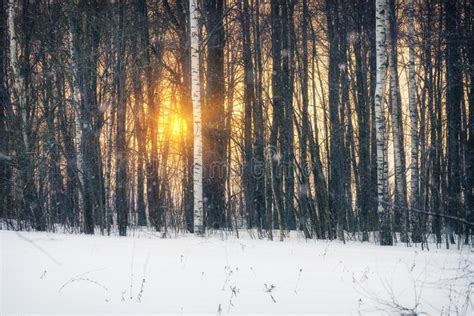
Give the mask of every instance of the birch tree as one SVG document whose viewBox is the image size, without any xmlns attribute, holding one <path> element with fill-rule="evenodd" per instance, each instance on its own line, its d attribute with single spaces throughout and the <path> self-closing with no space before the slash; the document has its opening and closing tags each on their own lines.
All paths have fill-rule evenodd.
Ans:
<svg viewBox="0 0 474 316">
<path fill-rule="evenodd" d="M 393 245 L 390 223 L 390 214 L 385 199 L 387 195 L 388 186 L 387 171 L 385 156 L 385 148 L 386 144 L 385 133 L 385 121 L 384 117 L 383 104 L 387 63 L 386 48 L 385 49 L 386 32 L 387 4 L 385 0 L 376 0 L 376 62 L 377 66 L 375 95 L 374 99 L 375 103 L 377 154 L 377 184 L 378 206 L 378 211 L 380 238 L 380 245 Z"/>
<path fill-rule="evenodd" d="M 203 169 L 202 146 L 202 134 L 201 130 L 202 126 L 201 117 L 200 75 L 199 48 L 198 24 L 199 22 L 197 0 L 190 0 L 190 22 L 191 59 L 191 79 L 193 114 L 194 147 L 193 178 L 194 215 L 194 232 L 202 234 L 204 232 L 203 219 Z"/>
<path fill-rule="evenodd" d="M 83 222 L 83 214 L 82 214 L 84 203 L 84 164 L 82 144 L 82 140 L 83 136 L 82 133 L 81 112 L 80 108 L 81 104 L 80 90 L 79 85 L 79 72 L 77 62 L 78 58 L 77 54 L 78 54 L 76 46 L 78 41 L 75 37 L 78 31 L 74 30 L 76 26 L 73 19 L 72 5 L 70 1 L 68 1 L 68 6 L 67 10 L 69 29 L 69 49 L 72 74 L 71 85 L 71 90 L 74 113 L 75 150 L 76 154 L 76 175 L 78 187 L 77 189 L 78 193 L 79 223 L 82 228 Z"/>
<path fill-rule="evenodd" d="M 101 155 L 101 148 L 100 133 L 104 122 L 103 109 L 100 104 L 101 100 L 98 96 L 100 77 L 99 61 L 100 57 L 99 50 L 102 29 L 99 22 L 105 20 L 104 12 L 106 8 L 104 3 L 90 2 L 79 5 L 70 0 L 67 5 L 67 11 L 71 35 L 70 38 L 75 53 L 71 56 L 77 73 L 76 80 L 80 98 L 79 108 L 81 127 L 81 145 L 83 164 L 83 201 L 84 229 L 86 233 L 93 234 L 97 220 L 103 230 L 105 222 L 104 218 L 105 212 L 105 192 L 103 170 Z"/>
<path fill-rule="evenodd" d="M 418 157 L 418 116 L 416 102 L 415 60 L 414 43 L 414 7 L 413 0 L 409 0 L 408 6 L 408 21 L 409 61 L 409 87 L 408 91 L 409 99 L 410 124 L 411 144 L 411 163 L 411 208 L 419 208 L 419 180 Z"/>
</svg>

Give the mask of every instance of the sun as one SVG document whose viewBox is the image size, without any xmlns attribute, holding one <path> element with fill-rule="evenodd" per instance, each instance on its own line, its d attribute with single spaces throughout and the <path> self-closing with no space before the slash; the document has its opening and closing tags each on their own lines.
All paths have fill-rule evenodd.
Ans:
<svg viewBox="0 0 474 316">
<path fill-rule="evenodd" d="M 186 126 L 184 119 L 177 115 L 173 115 L 172 119 L 170 123 L 170 132 L 172 136 L 178 136 L 186 132 L 187 127 Z"/>
</svg>

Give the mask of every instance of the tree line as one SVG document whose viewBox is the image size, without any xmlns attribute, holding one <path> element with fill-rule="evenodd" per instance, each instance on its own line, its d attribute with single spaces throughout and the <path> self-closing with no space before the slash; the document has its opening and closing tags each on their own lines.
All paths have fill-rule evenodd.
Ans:
<svg viewBox="0 0 474 316">
<path fill-rule="evenodd" d="M 454 243 L 457 236 L 469 243 L 474 219 L 473 2 L 465 0 L 232 0 L 198 0 L 194 17 L 189 9 L 194 0 L 66 0 L 3 0 L 0 9 L 0 215 L 3 228 L 55 231 L 61 227 L 77 232 L 110 234 L 115 228 L 123 236 L 130 229 L 147 226 L 162 232 L 195 231 L 195 205 L 202 203 L 202 229 L 217 230 L 254 229 L 260 237 L 283 239 L 289 230 L 300 230 L 306 238 L 376 240 L 382 244 L 426 242 L 430 235 L 439 243 Z M 195 182 L 196 150 L 202 154 L 202 202 Z M 195 144 L 196 103 L 202 110 L 199 137 L 202 149 Z"/>
</svg>

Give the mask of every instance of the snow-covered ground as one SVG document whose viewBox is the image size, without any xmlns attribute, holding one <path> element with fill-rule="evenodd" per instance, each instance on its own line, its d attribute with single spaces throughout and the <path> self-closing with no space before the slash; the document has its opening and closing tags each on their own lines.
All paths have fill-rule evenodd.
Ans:
<svg viewBox="0 0 474 316">
<path fill-rule="evenodd" d="M 406 308 L 435 315 L 444 314 L 474 314 L 470 296 L 473 279 L 473 253 L 467 247 L 460 251 L 431 248 L 429 252 L 403 246 L 383 247 L 374 244 L 329 242 L 292 238 L 283 242 L 219 236 L 202 238 L 186 236 L 163 239 L 151 232 L 141 232 L 132 237 L 115 237 L 0 231 L 1 275 L 0 314 L 33 313 L 122 313 L 145 314 L 151 313 L 196 314 L 339 314 L 400 313 Z"/>
</svg>

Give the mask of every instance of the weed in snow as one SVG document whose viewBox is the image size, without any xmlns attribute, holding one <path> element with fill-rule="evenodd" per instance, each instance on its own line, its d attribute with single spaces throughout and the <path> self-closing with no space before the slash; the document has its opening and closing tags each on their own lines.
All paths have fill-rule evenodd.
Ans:
<svg viewBox="0 0 474 316">
<path fill-rule="evenodd" d="M 300 267 L 298 277 L 296 283 L 294 291 L 295 294 L 299 294 L 297 292 L 297 290 L 301 276 L 303 269 L 302 271 L 302 267 L 301 269 Z"/>
<path fill-rule="evenodd" d="M 233 304 L 233 300 L 237 295 L 240 291 L 240 289 L 235 286 L 229 286 L 229 287 L 231 291 L 231 295 L 229 301 L 228 312 L 230 312 L 230 310 L 231 306 L 235 306 Z"/>
<path fill-rule="evenodd" d="M 265 292 L 269 293 L 270 296 L 273 302 L 276 303 L 276 301 L 273 295 L 272 296 L 272 292 L 275 288 L 275 285 L 271 284 L 269 287 L 266 283 L 264 284 L 265 288 Z"/>
</svg>

